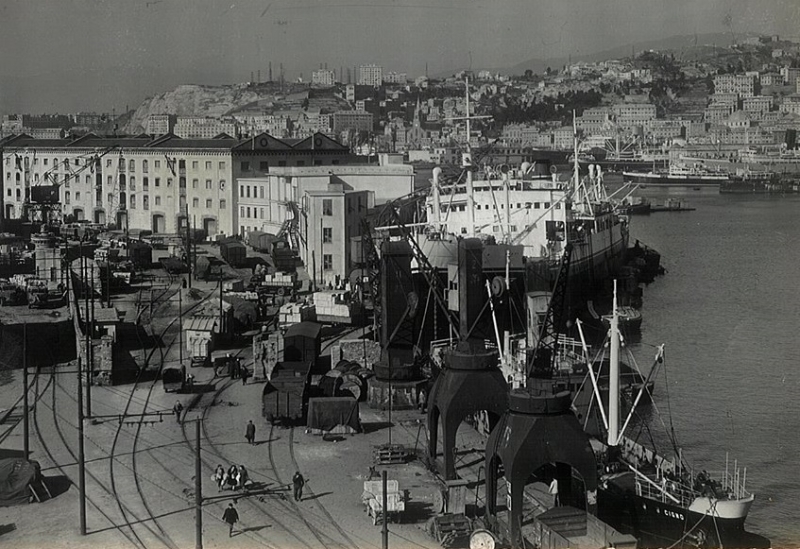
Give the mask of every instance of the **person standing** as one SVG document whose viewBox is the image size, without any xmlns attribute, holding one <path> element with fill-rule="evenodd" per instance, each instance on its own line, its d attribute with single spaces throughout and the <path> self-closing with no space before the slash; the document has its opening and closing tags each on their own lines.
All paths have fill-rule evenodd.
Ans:
<svg viewBox="0 0 800 549">
<path fill-rule="evenodd" d="M 176 420 L 179 424 L 181 420 L 181 414 L 183 410 L 183 407 L 180 401 L 176 401 L 176 402 L 173 408 L 173 413 L 175 414 Z"/>
<path fill-rule="evenodd" d="M 553 497 L 553 507 L 557 507 L 560 505 L 559 498 L 559 493 L 558 480 L 554 477 L 550 484 L 549 488 L 549 492 Z"/>
<path fill-rule="evenodd" d="M 229 505 L 226 509 L 224 513 L 222 518 L 229 526 L 229 537 L 232 537 L 235 524 L 239 521 L 239 517 L 238 513 L 233 504 L 234 503 L 229 503 Z"/>
<path fill-rule="evenodd" d="M 293 486 L 294 490 L 294 501 L 302 501 L 302 492 L 305 482 L 303 475 L 297 470 L 292 479 Z"/>
<path fill-rule="evenodd" d="M 240 373 L 242 381 L 242 385 L 246 385 L 247 381 L 249 377 L 249 371 L 247 367 L 242 365 Z"/>
<path fill-rule="evenodd" d="M 250 445 L 254 445 L 255 435 L 255 426 L 251 419 L 246 426 L 246 431 L 245 435 L 246 439 Z"/>
</svg>

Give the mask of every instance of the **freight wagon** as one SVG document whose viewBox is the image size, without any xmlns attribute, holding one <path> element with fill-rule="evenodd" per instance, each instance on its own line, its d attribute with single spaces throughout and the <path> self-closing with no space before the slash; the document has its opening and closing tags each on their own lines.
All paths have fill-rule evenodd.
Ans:
<svg viewBox="0 0 800 549">
<path fill-rule="evenodd" d="M 240 267 L 245 264 L 247 255 L 245 245 L 237 240 L 227 240 L 220 243 L 220 249 L 222 258 L 232 267 Z"/>
<path fill-rule="evenodd" d="M 312 362 L 278 362 L 272 372 L 270 380 L 266 383 L 262 396 L 263 414 L 266 420 L 273 424 L 277 423 L 298 424 L 304 423 L 307 413 L 308 400 L 310 396 Z"/>
</svg>

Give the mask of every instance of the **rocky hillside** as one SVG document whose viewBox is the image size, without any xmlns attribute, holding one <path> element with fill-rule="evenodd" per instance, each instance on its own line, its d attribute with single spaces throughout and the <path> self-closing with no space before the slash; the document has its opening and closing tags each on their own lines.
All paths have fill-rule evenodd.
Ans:
<svg viewBox="0 0 800 549">
<path fill-rule="evenodd" d="M 272 111 L 276 102 L 282 102 L 286 97 L 298 90 L 292 90 L 287 84 L 282 91 L 278 83 L 264 83 L 262 84 L 243 84 L 220 86 L 190 85 L 181 85 L 173 90 L 147 99 L 136 109 L 127 125 L 119 130 L 127 134 L 137 134 L 146 130 L 147 120 L 151 114 L 170 114 L 182 116 L 203 116 L 218 117 L 237 111 L 247 109 Z"/>
</svg>

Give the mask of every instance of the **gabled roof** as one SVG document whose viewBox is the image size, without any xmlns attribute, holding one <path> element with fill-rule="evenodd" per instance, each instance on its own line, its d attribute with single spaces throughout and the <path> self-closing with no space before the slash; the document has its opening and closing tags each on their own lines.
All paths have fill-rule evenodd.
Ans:
<svg viewBox="0 0 800 549">
<path fill-rule="evenodd" d="M 295 144 L 293 148 L 297 150 L 330 150 L 345 151 L 349 150 L 347 147 L 335 141 L 324 134 L 319 132 L 318 132 L 304 139 Z"/>
<path fill-rule="evenodd" d="M 253 151 L 265 151 L 290 150 L 293 148 L 285 142 L 270 135 L 264 132 L 244 141 L 232 148 L 235 151 L 242 151 L 246 150 Z"/>
</svg>

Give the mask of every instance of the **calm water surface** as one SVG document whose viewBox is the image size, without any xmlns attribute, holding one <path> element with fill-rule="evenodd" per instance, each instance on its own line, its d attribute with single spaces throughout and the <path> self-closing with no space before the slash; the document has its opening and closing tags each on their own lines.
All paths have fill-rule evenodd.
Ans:
<svg viewBox="0 0 800 549">
<path fill-rule="evenodd" d="M 637 190 L 658 204 L 669 198 L 685 198 L 696 211 L 632 217 L 631 243 L 638 239 L 662 253 L 662 264 L 669 272 L 644 289 L 642 342 L 630 344 L 640 366 L 650 367 L 654 345 L 666 343 L 666 374 L 657 380 L 655 401 L 663 416 L 670 409 L 678 441 L 687 460 L 697 468 L 724 471 L 726 452 L 746 468 L 747 487 L 757 495 L 747 522 L 748 530 L 768 536 L 775 547 L 800 546 L 800 290 L 800 197 L 737 196 L 721 195 L 712 190 L 672 189 Z"/>
</svg>

